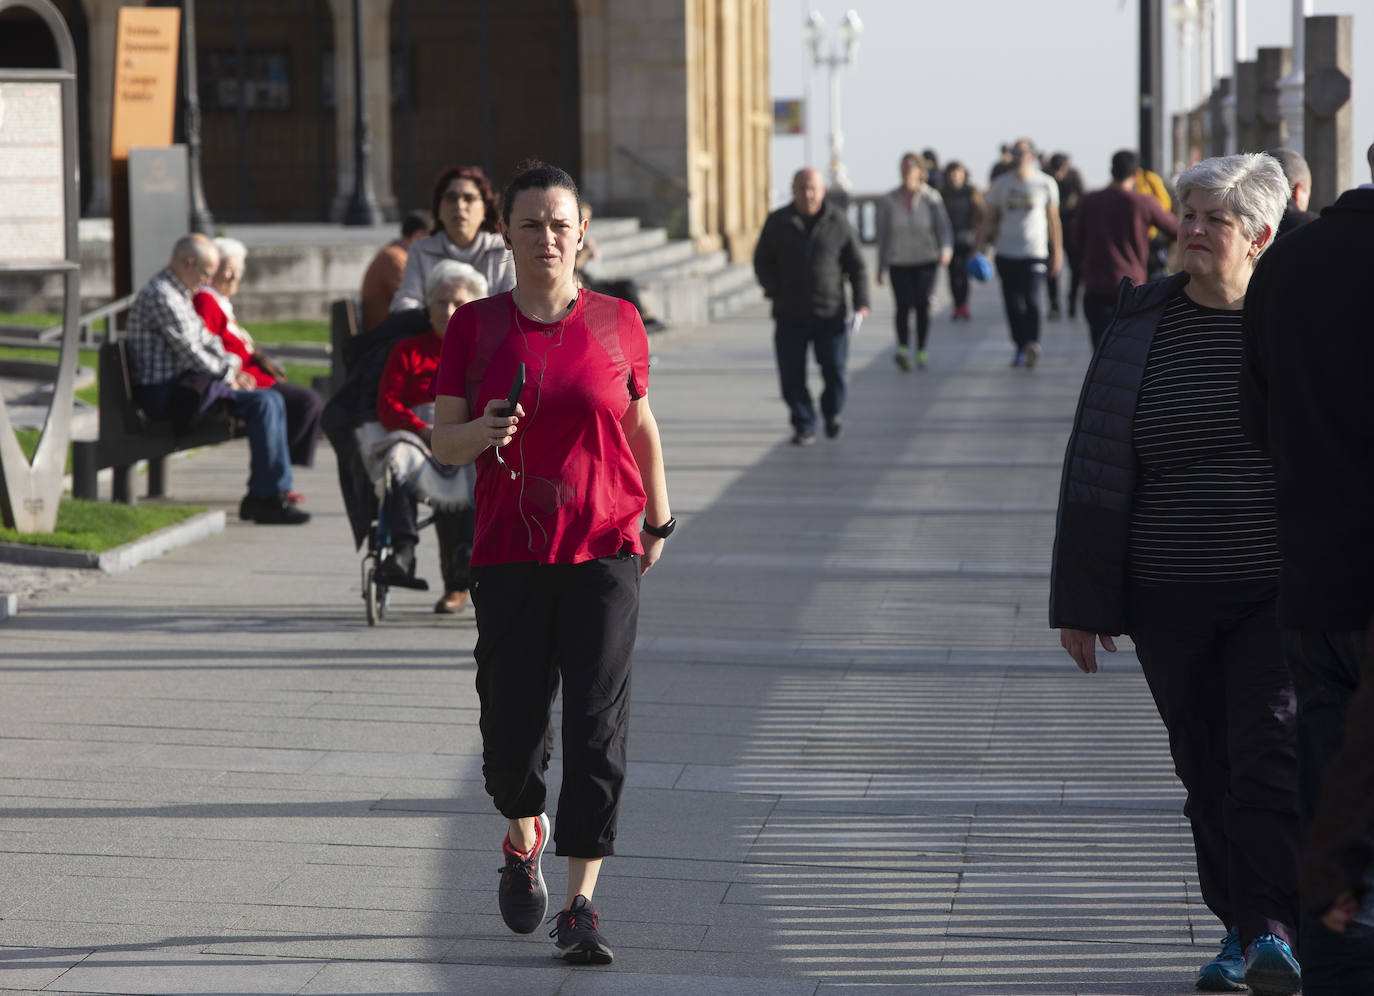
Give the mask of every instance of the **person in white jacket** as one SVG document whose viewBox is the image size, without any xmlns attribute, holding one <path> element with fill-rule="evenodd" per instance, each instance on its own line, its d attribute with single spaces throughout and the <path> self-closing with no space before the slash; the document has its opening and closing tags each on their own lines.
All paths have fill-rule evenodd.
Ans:
<svg viewBox="0 0 1374 996">
<path fill-rule="evenodd" d="M 902 184 L 878 201 L 878 251 L 877 284 L 883 284 L 885 272 L 889 274 L 896 305 L 895 326 L 897 346 L 893 361 L 904 371 L 911 370 L 910 339 L 910 316 L 914 310 L 916 319 L 916 367 L 922 371 L 928 364 L 927 344 L 929 331 L 932 292 L 938 270 L 949 263 L 953 249 L 952 226 L 941 195 L 925 182 L 926 172 L 922 159 L 916 153 L 906 153 L 900 161 Z"/>
<path fill-rule="evenodd" d="M 498 231 L 499 212 L 497 197 L 488 178 L 479 166 L 448 167 L 438 175 L 432 195 L 432 209 L 435 225 L 431 235 L 414 243 L 409 249 L 401 283 L 389 306 L 392 312 L 426 307 L 425 285 L 428 274 L 439 261 L 449 259 L 469 264 L 487 280 L 491 295 L 512 289 L 516 280 L 511 255 Z"/>
</svg>

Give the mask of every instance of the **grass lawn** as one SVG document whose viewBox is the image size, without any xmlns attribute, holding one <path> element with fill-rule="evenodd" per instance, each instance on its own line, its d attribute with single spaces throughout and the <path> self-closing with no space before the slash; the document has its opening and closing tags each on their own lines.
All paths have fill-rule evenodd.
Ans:
<svg viewBox="0 0 1374 996">
<path fill-rule="evenodd" d="M 204 511 L 202 507 L 158 505 L 128 505 L 63 498 L 59 506 L 56 528 L 54 533 L 20 533 L 12 529 L 0 528 L 0 542 L 104 552 Z"/>
<path fill-rule="evenodd" d="M 271 322 L 252 322 L 247 327 L 254 340 L 270 350 L 270 345 L 284 343 L 330 343 L 329 323 L 324 320 L 294 319 Z M 0 325 L 15 325 L 45 328 L 57 324 L 61 317 L 55 314 L 33 313 L 20 314 L 0 312 Z M 40 350 L 37 358 L 47 358 L 55 355 L 55 350 Z M 96 327 L 103 331 L 103 324 Z"/>
</svg>

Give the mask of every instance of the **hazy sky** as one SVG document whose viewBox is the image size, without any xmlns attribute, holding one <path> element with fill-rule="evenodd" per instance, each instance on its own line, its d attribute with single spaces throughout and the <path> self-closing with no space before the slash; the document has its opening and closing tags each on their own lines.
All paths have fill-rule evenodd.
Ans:
<svg viewBox="0 0 1374 996">
<path fill-rule="evenodd" d="M 943 160 L 962 159 L 981 185 L 1001 143 L 1025 134 L 1045 150 L 1069 152 L 1092 188 L 1107 182 L 1110 156 L 1117 148 L 1137 146 L 1137 0 L 772 0 L 772 92 L 775 99 L 804 97 L 809 86 L 811 136 L 775 136 L 773 174 L 774 204 L 787 200 L 792 172 L 808 163 L 828 171 L 829 113 L 829 70 L 812 67 L 801 26 L 812 8 L 824 16 L 832 48 L 846 9 L 854 6 L 865 24 L 856 66 L 841 70 L 845 161 L 856 191 L 873 192 L 897 185 L 900 154 L 933 146 Z M 1314 13 L 1355 15 L 1354 182 L 1369 181 L 1363 155 L 1374 136 L 1374 0 L 1314 0 Z M 1287 46 L 1291 39 L 1292 0 L 1247 0 L 1247 59 L 1261 46 Z M 1166 16 L 1171 0 L 1165 0 L 1165 157 L 1169 156 L 1169 113 L 1178 110 L 1178 33 Z M 1226 75 L 1230 75 L 1230 33 L 1226 27 Z"/>
</svg>

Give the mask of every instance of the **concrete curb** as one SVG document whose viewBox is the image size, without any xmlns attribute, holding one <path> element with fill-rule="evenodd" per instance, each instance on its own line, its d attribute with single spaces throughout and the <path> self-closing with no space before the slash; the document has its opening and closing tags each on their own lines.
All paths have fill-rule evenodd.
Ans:
<svg viewBox="0 0 1374 996">
<path fill-rule="evenodd" d="M 143 562 L 223 531 L 225 527 L 225 514 L 223 510 L 213 510 L 194 515 L 183 521 L 148 534 L 134 541 L 101 553 L 8 543 L 0 543 L 0 562 L 61 568 L 98 569 L 108 574 L 123 573 Z"/>
</svg>

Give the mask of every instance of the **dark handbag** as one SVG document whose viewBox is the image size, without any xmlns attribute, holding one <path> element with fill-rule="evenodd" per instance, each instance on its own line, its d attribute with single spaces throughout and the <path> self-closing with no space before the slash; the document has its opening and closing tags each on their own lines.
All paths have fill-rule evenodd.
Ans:
<svg viewBox="0 0 1374 996">
<path fill-rule="evenodd" d="M 177 436 L 186 435 L 209 423 L 227 421 L 231 418 L 234 406 L 233 389 L 221 379 L 201 371 L 185 371 L 174 380 L 168 402 L 168 417 Z"/>
</svg>

